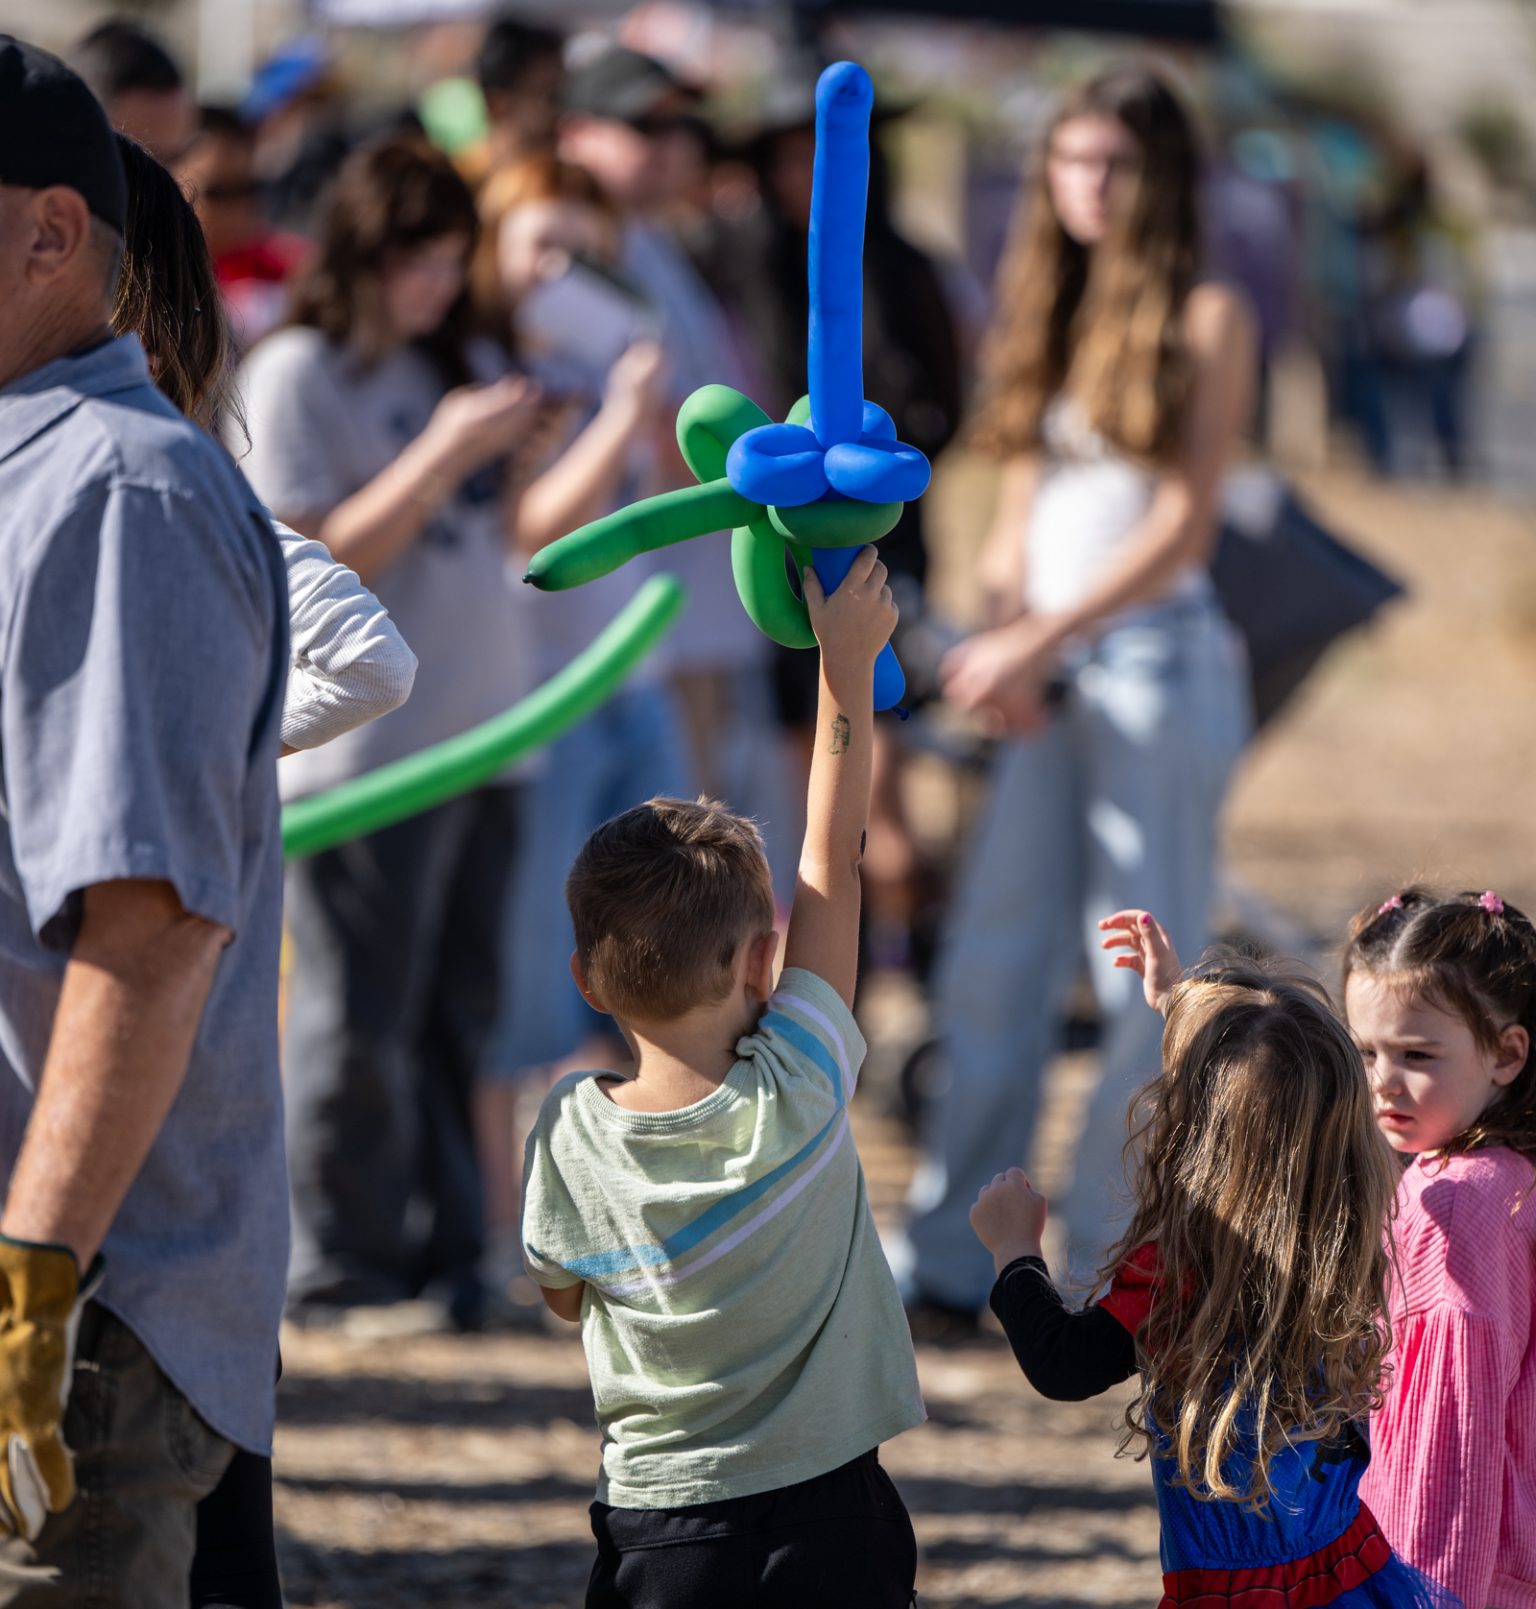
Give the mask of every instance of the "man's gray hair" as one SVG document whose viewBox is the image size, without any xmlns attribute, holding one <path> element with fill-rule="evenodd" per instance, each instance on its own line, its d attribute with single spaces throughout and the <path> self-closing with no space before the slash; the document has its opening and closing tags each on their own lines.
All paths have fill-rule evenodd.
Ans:
<svg viewBox="0 0 1536 1609">
<path fill-rule="evenodd" d="M 99 270 L 103 296 L 109 307 L 115 300 L 124 252 L 124 239 L 111 225 L 93 215 L 90 221 L 89 251 Z"/>
</svg>

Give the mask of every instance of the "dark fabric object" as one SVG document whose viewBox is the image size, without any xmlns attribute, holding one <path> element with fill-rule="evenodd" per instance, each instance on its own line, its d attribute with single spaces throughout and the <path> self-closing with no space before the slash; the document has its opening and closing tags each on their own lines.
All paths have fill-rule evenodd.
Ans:
<svg viewBox="0 0 1536 1609">
<path fill-rule="evenodd" d="M 1229 523 L 1223 526 L 1211 574 L 1224 610 L 1246 639 L 1252 672 L 1256 726 L 1262 726 L 1278 712 L 1337 638 L 1367 623 L 1386 603 L 1403 594 L 1403 585 L 1329 533 L 1294 495 L 1287 491 L 1274 522 L 1266 532 L 1251 532 Z"/>
<path fill-rule="evenodd" d="M 354 147 L 346 130 L 321 124 L 304 135 L 291 161 L 279 172 L 263 182 L 262 196 L 265 213 L 274 227 L 305 235 L 314 234 L 320 200 L 336 172 Z"/>
<path fill-rule="evenodd" d="M 674 99 L 692 97 L 693 93 L 660 60 L 616 44 L 568 73 L 564 90 L 564 105 L 568 111 L 624 122 L 646 118 Z"/>
<path fill-rule="evenodd" d="M 0 34 L 0 184 L 35 189 L 64 185 L 80 193 L 92 213 L 121 235 L 126 216 L 126 178 L 114 135 L 101 106 L 83 80 L 55 56 L 5 34 Z"/>
<path fill-rule="evenodd" d="M 190 1609 L 284 1609 L 276 1553 L 273 1513 L 271 1460 L 241 1450 L 236 1453 L 217 1488 L 198 1504 L 196 1518 L 196 1551 L 190 1579 Z"/>
<path fill-rule="evenodd" d="M 1041 1259 L 1026 1256 L 1009 1264 L 998 1277 L 989 1299 L 1025 1376 L 1040 1394 L 1053 1400 L 1080 1401 L 1096 1395 L 1129 1378 L 1137 1368 L 1134 1338 L 1111 1314 L 1097 1305 L 1078 1311 L 1068 1309 Z"/>
<path fill-rule="evenodd" d="M 912 1524 L 899 1493 L 873 1451 L 812 1480 L 752 1496 L 673 1509 L 618 1509 L 597 1501 L 590 1509 L 598 1550 L 586 1597 L 587 1609 L 815 1609 L 911 1609 L 918 1554 Z"/>
<path fill-rule="evenodd" d="M 288 868 L 286 916 L 293 948 L 284 1052 L 294 1237 L 290 1305 L 341 1306 L 406 1299 L 428 1289 L 443 1296 L 460 1327 L 476 1327 L 482 1294 L 476 1270 L 483 1247 L 482 1201 L 471 1119 L 471 1099 L 497 1009 L 501 916 L 514 845 L 516 790 L 496 786 Z"/>
</svg>

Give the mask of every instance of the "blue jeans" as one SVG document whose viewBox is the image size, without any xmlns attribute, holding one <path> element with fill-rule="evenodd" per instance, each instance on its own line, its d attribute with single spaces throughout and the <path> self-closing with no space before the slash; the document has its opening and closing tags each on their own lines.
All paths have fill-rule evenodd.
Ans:
<svg viewBox="0 0 1536 1609">
<path fill-rule="evenodd" d="M 1102 1019 L 1101 1076 L 1077 1151 L 1073 1182 L 1053 1211 L 1066 1225 L 1071 1273 L 1088 1276 L 1114 1238 L 1126 1204 L 1122 1159 L 1129 1097 L 1160 1070 L 1161 1019 L 1144 1004 L 1138 978 L 1100 951 L 1096 921 L 1122 907 L 1150 908 L 1166 924 L 1187 963 L 1207 944 L 1219 807 L 1249 724 L 1246 668 L 1237 635 L 1212 604 L 1164 604 L 1106 633 L 1069 671 L 1068 695 L 1046 731 L 1001 750 L 990 800 L 954 904 L 936 986 L 936 1022 L 949 1072 L 910 1198 L 913 1216 L 892 1256 L 912 1292 L 962 1307 L 981 1309 L 993 1282 L 991 1259 L 968 1225 L 968 1209 L 994 1173 L 1029 1162 L 1044 1066 L 1055 1050 L 1062 1005 L 1086 952 Z"/>
<path fill-rule="evenodd" d="M 483 1069 L 491 1078 L 505 1078 L 572 1053 L 586 1036 L 609 1022 L 585 1005 L 568 972 L 574 937 L 563 891 L 566 875 L 591 831 L 613 816 L 656 795 L 686 795 L 690 790 L 689 765 L 671 693 L 663 685 L 620 690 L 592 716 L 547 748 L 541 773 L 526 786 L 523 824 L 505 917 L 502 1010 Z"/>
</svg>

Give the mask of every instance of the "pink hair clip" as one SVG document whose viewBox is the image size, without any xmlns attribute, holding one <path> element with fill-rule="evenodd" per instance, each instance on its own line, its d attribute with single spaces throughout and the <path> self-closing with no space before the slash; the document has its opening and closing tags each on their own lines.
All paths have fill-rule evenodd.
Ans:
<svg viewBox="0 0 1536 1609">
<path fill-rule="evenodd" d="M 1478 905 L 1487 913 L 1501 916 L 1505 910 L 1505 904 L 1501 897 L 1491 890 L 1483 893 L 1477 901 Z"/>
<path fill-rule="evenodd" d="M 1404 909 L 1404 902 L 1399 895 L 1394 894 L 1380 905 L 1377 912 L 1378 918 L 1390 912 Z"/>
</svg>

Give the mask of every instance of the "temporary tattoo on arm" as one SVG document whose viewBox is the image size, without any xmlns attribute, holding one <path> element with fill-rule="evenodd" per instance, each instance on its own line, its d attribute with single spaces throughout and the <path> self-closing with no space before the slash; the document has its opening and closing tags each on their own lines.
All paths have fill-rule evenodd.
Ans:
<svg viewBox="0 0 1536 1609">
<path fill-rule="evenodd" d="M 851 743 L 851 727 L 848 718 L 842 714 L 838 714 L 832 719 L 830 751 L 834 756 L 847 752 Z"/>
</svg>

